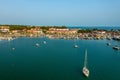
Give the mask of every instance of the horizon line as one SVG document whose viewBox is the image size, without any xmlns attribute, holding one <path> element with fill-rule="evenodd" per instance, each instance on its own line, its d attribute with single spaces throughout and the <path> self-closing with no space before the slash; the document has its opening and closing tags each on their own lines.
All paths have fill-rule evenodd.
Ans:
<svg viewBox="0 0 120 80">
<path fill-rule="evenodd" d="M 60 26 L 73 27 L 120 27 L 120 25 L 36 25 L 24 24 L 0 24 L 1 25 L 14 25 L 27 26 Z"/>
</svg>

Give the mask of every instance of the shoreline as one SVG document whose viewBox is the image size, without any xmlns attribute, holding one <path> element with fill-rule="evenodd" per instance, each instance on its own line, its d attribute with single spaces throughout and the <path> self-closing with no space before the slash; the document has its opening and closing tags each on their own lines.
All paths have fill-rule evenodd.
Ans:
<svg viewBox="0 0 120 80">
<path fill-rule="evenodd" d="M 95 37 L 79 37 L 81 36 L 77 37 L 79 36 L 75 37 L 67 36 L 68 37 L 62 36 L 49 35 L 41 36 L 28 36 L 23 35 L 19 36 L 12 36 L 0 37 L 0 41 L 7 40 L 9 41 L 14 40 L 14 39 L 23 37 L 28 38 L 43 38 L 54 39 L 58 39 L 71 40 L 109 40 L 110 41 L 111 40 L 120 41 L 120 39 L 119 38 L 109 37 L 110 38 L 106 37 L 97 38 Z"/>
<path fill-rule="evenodd" d="M 70 29 L 65 26 L 46 26 L 48 27 L 42 26 L 22 26 L 18 25 L 20 26 L 16 25 L 2 25 L 4 26 L 0 26 L 0 40 L 10 40 L 20 37 L 28 37 L 32 38 L 37 37 L 46 37 L 52 39 L 58 38 L 59 39 L 74 39 L 89 40 L 102 40 L 104 39 L 113 40 L 111 39 L 115 40 L 120 41 L 120 29 L 116 30 L 112 29 L 111 30 L 97 29 L 97 27 L 91 30 L 89 28 L 85 29 L 74 28 Z"/>
</svg>

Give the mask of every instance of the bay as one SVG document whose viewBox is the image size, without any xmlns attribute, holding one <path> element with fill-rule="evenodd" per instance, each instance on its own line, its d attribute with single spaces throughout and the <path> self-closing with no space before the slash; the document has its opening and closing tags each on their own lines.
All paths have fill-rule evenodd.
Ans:
<svg viewBox="0 0 120 80">
<path fill-rule="evenodd" d="M 0 41 L 0 80 L 120 80 L 120 62 L 119 64 L 120 58 L 120 51 L 117 51 L 111 48 L 116 44 L 120 46 L 120 42 L 111 40 L 112 41 L 104 40 L 70 40 L 58 39 L 38 38 L 31 38 L 21 37 L 23 38 L 18 38 L 14 40 L 10 41 Z M 87 79 L 82 73 L 82 71 L 84 60 L 84 55 L 86 48 L 88 52 L 88 68 L 90 71 L 90 75 Z M 80 47 L 77 48 L 74 48 L 74 44 L 76 44 Z M 112 44 L 109 46 L 107 46 L 106 43 L 109 42 Z M 38 43 L 40 46 L 38 47 L 34 44 Z M 46 44 L 43 43 L 44 39 L 46 42 Z M 15 48 L 15 50 L 14 50 L 11 48 Z"/>
</svg>

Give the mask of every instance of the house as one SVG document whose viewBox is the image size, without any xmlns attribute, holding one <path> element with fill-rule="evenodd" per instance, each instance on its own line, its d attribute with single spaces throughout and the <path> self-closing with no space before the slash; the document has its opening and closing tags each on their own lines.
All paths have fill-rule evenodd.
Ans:
<svg viewBox="0 0 120 80">
<path fill-rule="evenodd" d="M 76 34 L 78 31 L 78 29 L 70 29 L 68 33 L 71 34 Z"/>
<path fill-rule="evenodd" d="M 29 30 L 27 30 L 27 33 L 36 34 L 43 34 L 42 28 L 41 30 L 39 27 L 34 27 L 36 28 L 32 28 Z"/>
<path fill-rule="evenodd" d="M 11 30 L 9 28 L 11 27 L 7 26 L 0 26 L 0 31 L 3 32 L 9 32 Z"/>
<path fill-rule="evenodd" d="M 51 28 L 45 33 L 52 34 L 76 34 L 77 32 L 77 30 L 75 29 L 70 29 L 72 30 L 66 29 L 59 29 L 55 28 Z"/>
</svg>

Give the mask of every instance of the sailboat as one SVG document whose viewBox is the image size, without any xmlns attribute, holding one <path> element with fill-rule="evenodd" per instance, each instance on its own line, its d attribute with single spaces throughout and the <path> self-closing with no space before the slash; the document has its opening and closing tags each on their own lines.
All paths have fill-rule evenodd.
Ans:
<svg viewBox="0 0 120 80">
<path fill-rule="evenodd" d="M 89 77 L 89 71 L 87 67 L 87 49 L 85 52 L 85 57 L 83 70 L 83 74 L 87 77 Z"/>
</svg>

